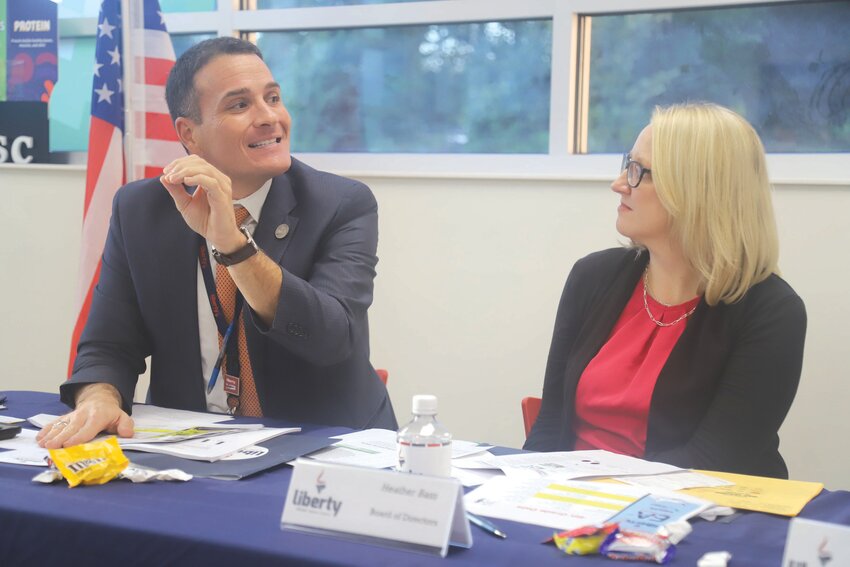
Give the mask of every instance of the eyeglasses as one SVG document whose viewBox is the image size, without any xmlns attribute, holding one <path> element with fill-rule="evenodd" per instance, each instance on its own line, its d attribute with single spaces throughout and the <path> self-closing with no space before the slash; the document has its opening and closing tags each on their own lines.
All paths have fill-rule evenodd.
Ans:
<svg viewBox="0 0 850 567">
<path fill-rule="evenodd" d="M 626 179 L 629 186 L 634 189 L 640 185 L 644 174 L 651 173 L 651 169 L 645 168 L 639 163 L 631 159 L 630 153 L 623 154 L 623 159 L 621 167 L 621 171 L 626 171 L 627 175 Z"/>
</svg>

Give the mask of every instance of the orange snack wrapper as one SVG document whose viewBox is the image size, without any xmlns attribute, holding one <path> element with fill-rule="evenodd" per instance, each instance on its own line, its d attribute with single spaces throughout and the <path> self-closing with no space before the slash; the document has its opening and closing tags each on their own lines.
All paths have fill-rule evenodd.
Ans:
<svg viewBox="0 0 850 567">
<path fill-rule="evenodd" d="M 50 458 L 72 488 L 80 484 L 91 485 L 103 484 L 118 476 L 129 464 L 118 443 L 117 439 L 113 436 L 105 440 L 87 443 L 65 448 L 49 450 Z"/>
</svg>

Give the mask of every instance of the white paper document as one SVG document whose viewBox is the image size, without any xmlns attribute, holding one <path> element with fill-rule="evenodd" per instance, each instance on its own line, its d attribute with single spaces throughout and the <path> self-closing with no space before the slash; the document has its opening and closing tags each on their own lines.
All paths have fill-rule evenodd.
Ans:
<svg viewBox="0 0 850 567">
<path fill-rule="evenodd" d="M 466 469 L 453 466 L 451 470 L 451 476 L 457 479 L 466 487 L 471 487 L 478 486 L 486 482 L 495 477 L 504 475 L 500 470 L 486 469 Z"/>
<path fill-rule="evenodd" d="M 485 451 L 457 458 L 452 460 L 452 476 L 460 480 L 463 485 L 467 487 L 477 486 L 497 476 L 504 476 L 504 473 L 488 461 L 495 456 L 488 451 Z"/>
<path fill-rule="evenodd" d="M 37 447 L 36 437 L 38 432 L 31 429 L 22 428 L 18 435 L 10 439 L 0 440 L 0 449 L 17 449 L 33 447 Z"/>
<path fill-rule="evenodd" d="M 6 451 L 0 452 L 0 463 L 6 463 L 35 466 L 47 466 L 45 459 L 48 455 L 48 451 L 38 446 L 36 440 L 36 431 L 28 429 L 22 429 L 20 433 L 14 438 L 0 441 L 0 449 L 6 449 Z"/>
<path fill-rule="evenodd" d="M 221 424 L 234 420 L 230 415 L 188 411 L 142 404 L 134 404 L 132 416 L 135 428 L 150 428 L 164 426 L 177 430 L 196 427 L 211 426 L 215 424 Z M 38 414 L 27 419 L 31 424 L 37 427 L 42 428 L 60 416 L 50 414 Z"/>
<path fill-rule="evenodd" d="M 369 429 L 333 437 L 339 440 L 331 446 L 309 455 L 308 458 L 324 462 L 379 469 L 392 467 L 397 464 L 396 432 L 382 429 Z"/>
<path fill-rule="evenodd" d="M 232 415 L 189 411 L 144 404 L 134 404 L 132 417 L 136 425 L 140 427 L 148 427 L 167 422 L 173 428 L 180 429 L 226 423 L 233 420 Z"/>
<path fill-rule="evenodd" d="M 14 424 L 21 423 L 25 421 L 24 419 L 7 416 L 0 415 L 0 424 Z"/>
<path fill-rule="evenodd" d="M 500 469 L 491 463 L 496 456 L 492 454 L 488 449 L 482 452 L 456 458 L 452 460 L 452 466 L 458 468 L 466 469 L 489 470 L 494 470 L 501 473 Z"/>
<path fill-rule="evenodd" d="M 49 414 L 38 414 L 28 418 L 27 421 L 32 425 L 39 428 L 42 428 L 52 421 L 58 418 L 58 416 Z"/>
<path fill-rule="evenodd" d="M 383 429 L 369 429 L 333 437 L 339 440 L 332 446 L 309 455 L 308 458 L 324 462 L 371 468 L 388 468 L 395 467 L 398 461 L 397 446 L 397 432 Z M 458 440 L 452 440 L 452 458 L 454 459 L 485 452 L 492 447 L 488 445 L 480 445 L 473 442 Z"/>
<path fill-rule="evenodd" d="M 170 424 L 166 423 L 153 426 L 134 426 L 134 436 L 130 438 L 118 438 L 119 444 L 123 447 L 129 448 L 139 444 L 184 442 L 190 440 L 238 432 L 263 429 L 262 424 L 213 424 L 179 429 Z"/>
<path fill-rule="evenodd" d="M 0 463 L 4 463 L 31 466 L 47 467 L 47 451 L 42 449 L 18 449 L 8 451 L 0 452 Z"/>
<path fill-rule="evenodd" d="M 647 461 L 633 457 L 617 454 L 602 450 L 516 454 L 493 457 L 489 462 L 503 470 L 506 476 L 518 479 L 533 479 L 546 478 L 564 480 L 597 477 L 617 477 L 627 475 L 649 475 L 681 471 L 682 469 L 671 465 Z"/>
<path fill-rule="evenodd" d="M 611 483 L 600 483 L 580 481 L 559 482 L 544 478 L 524 479 L 505 477 L 496 477 L 472 491 L 465 496 L 466 509 L 471 513 L 563 530 L 601 523 L 640 499 L 647 494 L 646 490 L 636 487 Z"/>
<path fill-rule="evenodd" d="M 678 490 L 690 488 L 724 486 L 733 484 L 732 482 L 722 479 L 690 471 L 680 471 L 671 473 L 654 475 L 640 476 L 624 476 L 617 479 L 631 485 L 645 487 L 654 491 L 657 489 L 670 490 Z"/>
<path fill-rule="evenodd" d="M 187 411 L 142 404 L 135 404 L 133 410 L 134 438 L 117 438 L 123 449 L 164 454 L 193 460 L 218 461 L 242 450 L 277 436 L 300 431 L 300 428 L 266 428 L 258 424 L 237 424 L 229 423 L 233 418 L 227 415 Z M 40 428 L 59 417 L 47 414 L 39 414 L 27 420 Z M 103 435 L 95 439 L 102 440 L 110 435 Z"/>
<path fill-rule="evenodd" d="M 220 435 L 169 443 L 136 443 L 126 446 L 122 445 L 124 449 L 138 451 L 158 453 L 194 460 L 217 461 L 234 454 L 243 449 L 281 435 L 300 431 L 300 428 L 264 428 L 262 429 L 228 433 Z"/>
</svg>

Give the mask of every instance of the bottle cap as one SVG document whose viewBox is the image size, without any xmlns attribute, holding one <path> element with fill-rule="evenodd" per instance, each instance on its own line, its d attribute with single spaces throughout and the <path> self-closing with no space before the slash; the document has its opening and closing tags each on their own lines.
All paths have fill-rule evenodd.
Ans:
<svg viewBox="0 0 850 567">
<path fill-rule="evenodd" d="M 433 395 L 414 395 L 412 402 L 412 410 L 413 414 L 424 415 L 434 415 L 437 413 L 438 403 L 437 397 Z"/>
</svg>

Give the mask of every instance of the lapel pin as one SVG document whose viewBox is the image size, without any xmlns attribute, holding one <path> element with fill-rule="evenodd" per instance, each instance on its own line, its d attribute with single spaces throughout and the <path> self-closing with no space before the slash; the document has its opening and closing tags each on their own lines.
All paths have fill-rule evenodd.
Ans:
<svg viewBox="0 0 850 567">
<path fill-rule="evenodd" d="M 286 237 L 289 231 L 289 224 L 280 224 L 275 230 L 275 237 L 280 240 Z"/>
</svg>

